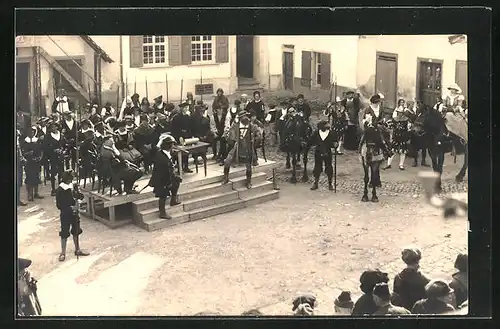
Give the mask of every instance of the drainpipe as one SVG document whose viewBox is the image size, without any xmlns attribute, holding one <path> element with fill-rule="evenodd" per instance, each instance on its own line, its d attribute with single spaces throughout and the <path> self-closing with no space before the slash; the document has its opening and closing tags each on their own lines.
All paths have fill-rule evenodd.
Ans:
<svg viewBox="0 0 500 329">
<path fill-rule="evenodd" d="M 120 81 L 121 97 L 123 100 L 124 96 L 124 92 L 123 67 L 123 45 L 122 36 L 120 35 L 119 43 L 120 53 L 119 59 L 120 61 L 119 66 L 120 64 Z M 117 105 L 118 107 L 118 104 Z"/>
</svg>

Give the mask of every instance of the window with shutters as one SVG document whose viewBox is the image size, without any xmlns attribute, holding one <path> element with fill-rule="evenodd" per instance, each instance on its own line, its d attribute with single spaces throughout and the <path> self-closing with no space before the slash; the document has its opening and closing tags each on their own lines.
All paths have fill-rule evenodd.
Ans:
<svg viewBox="0 0 500 329">
<path fill-rule="evenodd" d="M 311 86 L 316 87 L 321 85 L 321 53 L 316 52 L 312 52 L 311 55 L 311 62 L 312 60 L 311 67 Z"/>
<path fill-rule="evenodd" d="M 164 64 L 167 63 L 166 52 L 166 42 L 167 38 L 164 36 L 160 36 L 145 35 L 143 38 L 143 64 L 146 65 Z"/>
<path fill-rule="evenodd" d="M 200 63 L 213 63 L 215 59 L 214 52 L 215 47 L 214 46 L 214 42 L 215 38 L 211 36 L 192 36 L 191 45 L 191 60 L 193 64 Z"/>
</svg>

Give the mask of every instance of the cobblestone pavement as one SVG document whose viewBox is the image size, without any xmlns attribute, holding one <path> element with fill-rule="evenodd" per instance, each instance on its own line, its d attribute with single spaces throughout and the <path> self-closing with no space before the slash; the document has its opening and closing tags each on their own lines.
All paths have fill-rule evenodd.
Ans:
<svg viewBox="0 0 500 329">
<path fill-rule="evenodd" d="M 279 199 L 254 207 L 204 220 L 192 222 L 151 233 L 142 230 L 132 225 L 112 230 L 90 219 L 82 218 L 82 247 L 92 252 L 91 256 L 77 260 L 72 254 L 73 244 L 68 242 L 67 262 L 58 263 L 59 245 L 59 221 L 53 198 L 48 196 L 36 205 L 18 208 L 18 248 L 20 256 L 33 259 L 32 272 L 39 280 L 39 292 L 45 315 L 190 315 L 203 311 L 214 311 L 226 315 L 235 315 L 252 308 L 258 308 L 265 314 L 291 314 L 291 300 L 300 291 L 312 291 L 318 295 L 318 314 L 333 314 L 333 300 L 343 288 L 358 296 L 359 276 L 364 269 L 378 267 L 389 272 L 391 277 L 404 266 L 399 259 L 401 248 L 409 244 L 417 244 L 423 251 L 422 270 L 432 277 L 450 278 L 456 253 L 467 251 L 467 223 L 465 219 L 444 220 L 438 211 L 427 206 L 420 196 L 402 194 L 395 197 L 392 191 L 381 190 L 378 204 L 360 202 L 360 192 L 341 189 L 336 194 L 323 188 L 312 192 L 307 184 L 283 184 Z M 49 190 L 45 187 L 41 188 L 42 195 L 49 195 Z M 53 294 L 63 290 L 65 294 Z"/>
</svg>

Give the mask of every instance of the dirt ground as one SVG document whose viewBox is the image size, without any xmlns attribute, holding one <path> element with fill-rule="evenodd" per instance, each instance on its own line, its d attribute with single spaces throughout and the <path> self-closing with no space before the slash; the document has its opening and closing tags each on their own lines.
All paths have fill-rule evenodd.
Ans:
<svg viewBox="0 0 500 329">
<path fill-rule="evenodd" d="M 379 204 L 361 203 L 357 194 L 340 192 L 335 194 L 322 188 L 312 193 L 307 183 L 294 185 L 283 183 L 280 199 L 235 212 L 150 233 L 132 225 L 112 230 L 97 222 L 82 217 L 82 247 L 92 253 L 90 257 L 75 259 L 72 242 L 68 242 L 67 262 L 58 263 L 59 245 L 59 221 L 53 199 L 48 196 L 35 206 L 19 208 L 18 227 L 19 255 L 33 260 L 32 272 L 39 280 L 39 294 L 45 315 L 191 315 L 204 311 L 218 312 L 224 315 L 237 315 L 250 308 L 258 308 L 265 314 L 291 314 L 291 300 L 300 291 L 312 291 L 319 297 L 318 314 L 332 314 L 334 299 L 342 289 L 351 290 L 355 297 L 359 292 L 359 276 L 364 269 L 378 267 L 389 272 L 391 277 L 404 266 L 399 258 L 401 248 L 409 244 L 417 244 L 423 251 L 422 270 L 431 276 L 449 279 L 457 253 L 467 251 L 467 223 L 465 219 L 444 220 L 438 211 L 427 206 L 420 197 L 381 192 Z M 49 195 L 48 189 L 42 188 L 42 194 Z"/>
</svg>

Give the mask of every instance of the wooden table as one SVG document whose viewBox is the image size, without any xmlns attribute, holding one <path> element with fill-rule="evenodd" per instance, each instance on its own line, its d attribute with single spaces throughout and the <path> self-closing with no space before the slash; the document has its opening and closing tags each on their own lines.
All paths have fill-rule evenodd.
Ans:
<svg viewBox="0 0 500 329">
<path fill-rule="evenodd" d="M 207 174 L 207 156 L 206 156 L 208 149 L 211 145 L 210 143 L 202 142 L 201 141 L 195 144 L 185 146 L 177 145 L 176 148 L 178 151 L 178 169 L 180 177 L 182 178 L 182 155 L 183 153 L 188 155 L 192 154 L 194 158 L 196 173 L 198 173 L 198 166 L 197 159 L 199 155 L 202 158 L 204 167 L 204 173 L 206 178 Z"/>
</svg>

